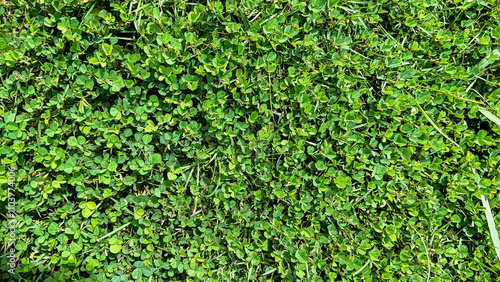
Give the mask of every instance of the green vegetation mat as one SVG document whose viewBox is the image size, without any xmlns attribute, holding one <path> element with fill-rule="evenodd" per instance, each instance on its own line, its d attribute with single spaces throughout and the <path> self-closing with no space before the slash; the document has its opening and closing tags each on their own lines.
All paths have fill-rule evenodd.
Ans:
<svg viewBox="0 0 500 282">
<path fill-rule="evenodd" d="M 13 0 L 0 2 L 0 211 L 3 248 L 0 258 L 0 281 L 465 281 L 498 281 L 500 266 L 493 243 L 499 244 L 494 215 L 499 214 L 500 82 L 500 3 L 495 0 L 386 0 L 364 1 L 332 0 L 153 1 L 135 0 Z"/>
</svg>

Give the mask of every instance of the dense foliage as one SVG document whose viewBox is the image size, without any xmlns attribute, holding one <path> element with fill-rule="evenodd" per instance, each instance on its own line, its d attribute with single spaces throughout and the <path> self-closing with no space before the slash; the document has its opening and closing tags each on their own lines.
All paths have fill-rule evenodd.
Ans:
<svg viewBox="0 0 500 282">
<path fill-rule="evenodd" d="M 7 256 L 1 256 L 2 281 L 14 277 L 40 281 L 83 279 L 90 281 L 444 281 L 493 281 L 500 273 L 500 262 L 496 259 L 479 195 L 487 195 L 495 212 L 498 205 L 500 128 L 478 111 L 484 108 L 495 115 L 499 111 L 500 5 L 496 0 L 397 0 L 353 1 L 341 0 L 211 1 L 195 3 L 184 1 L 14 0 L 0 2 L 0 156 L 1 202 L 8 206 L 8 169 L 15 168 L 17 275 L 8 274 Z M 1 239 L 7 247 L 9 234 L 6 209 L 2 209 Z"/>
</svg>

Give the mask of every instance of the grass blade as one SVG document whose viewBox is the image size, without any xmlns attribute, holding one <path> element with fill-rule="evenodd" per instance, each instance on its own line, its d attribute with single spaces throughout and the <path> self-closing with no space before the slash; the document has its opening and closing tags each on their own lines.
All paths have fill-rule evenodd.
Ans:
<svg viewBox="0 0 500 282">
<path fill-rule="evenodd" d="M 500 241 L 496 227 L 493 215 L 489 204 L 489 200 L 483 195 L 481 195 L 481 199 L 484 207 L 485 207 L 485 212 L 492 242 L 498 259 L 500 262 Z M 474 174 L 476 173 L 474 168 L 472 168 L 472 170 Z"/>
<path fill-rule="evenodd" d="M 500 118 L 499 118 L 495 115 L 486 109 L 482 107 L 479 106 L 479 111 L 490 120 L 495 123 L 499 126 L 500 126 Z"/>
<path fill-rule="evenodd" d="M 483 201 L 483 206 L 486 208 L 485 213 L 487 220 L 491 238 L 497 257 L 500 262 L 500 242 L 495 224 L 494 218 L 490 207 L 488 199 L 483 195 L 481 195 L 482 203 Z"/>
<path fill-rule="evenodd" d="M 371 262 L 369 259 L 361 268 L 354 273 L 353 274 L 352 276 L 354 277 L 355 276 L 362 272 Z"/>
<path fill-rule="evenodd" d="M 103 239 L 108 237 L 118 232 L 124 228 L 125 228 L 132 223 L 130 222 L 127 223 L 119 227 L 113 231 L 103 236 L 96 241 L 100 242 Z"/>
<path fill-rule="evenodd" d="M 447 139 L 456 146 L 460 148 L 460 146 L 443 132 L 432 120 L 426 113 L 423 109 L 411 94 L 408 93 L 408 95 L 413 101 L 416 105 L 420 111 L 425 117 L 439 133 Z"/>
<path fill-rule="evenodd" d="M 491 238 L 497 257 L 500 262 L 500 241 L 497 230 L 495 224 L 494 218 L 489 204 L 489 200 L 483 195 L 481 195 L 481 199 L 484 207 L 486 208 L 485 213 L 487 220 Z M 480 112 L 490 120 L 500 126 L 500 119 L 495 115 L 486 109 L 482 107 L 478 107 Z"/>
</svg>

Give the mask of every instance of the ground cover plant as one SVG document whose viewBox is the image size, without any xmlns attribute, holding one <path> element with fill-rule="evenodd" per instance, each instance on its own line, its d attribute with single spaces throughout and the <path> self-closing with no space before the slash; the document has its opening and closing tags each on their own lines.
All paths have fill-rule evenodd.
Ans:
<svg viewBox="0 0 500 282">
<path fill-rule="evenodd" d="M 495 281 L 500 274 L 500 259 L 496 257 L 498 214 L 500 111 L 499 69 L 500 5 L 496 0 L 392 0 L 358 1 L 336 0 L 218 1 L 14 0 L 0 2 L 0 183 L 1 217 L 0 236 L 4 246 L 0 261 L 1 281 L 341 281 Z"/>
</svg>

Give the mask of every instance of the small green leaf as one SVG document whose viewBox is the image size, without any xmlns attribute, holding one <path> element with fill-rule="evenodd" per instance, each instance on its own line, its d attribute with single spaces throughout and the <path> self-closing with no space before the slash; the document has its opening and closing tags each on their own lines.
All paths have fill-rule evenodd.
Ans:
<svg viewBox="0 0 500 282">
<path fill-rule="evenodd" d="M 124 184 L 128 186 L 130 186 L 134 184 L 136 180 L 136 178 L 132 176 L 126 176 L 124 180 Z"/>
<path fill-rule="evenodd" d="M 85 137 L 81 136 L 79 136 L 78 139 L 78 143 L 79 145 L 83 145 L 86 141 Z"/>
<path fill-rule="evenodd" d="M 104 189 L 103 193 L 103 197 L 106 198 L 111 196 L 112 194 L 112 190 L 110 189 Z"/>
<path fill-rule="evenodd" d="M 308 258 L 306 250 L 297 250 L 295 254 L 295 256 L 301 264 L 302 263 L 306 263 L 307 261 L 307 256 Z"/>
<path fill-rule="evenodd" d="M 145 213 L 144 209 L 140 208 L 136 209 L 135 208 L 134 214 L 134 218 L 137 220 L 141 218 L 144 214 Z"/>
<path fill-rule="evenodd" d="M 121 245 L 110 245 L 110 249 L 111 253 L 112 253 L 116 254 L 120 252 L 122 247 Z"/>
<path fill-rule="evenodd" d="M 111 106 L 110 111 L 111 116 L 115 117 L 119 112 L 116 108 L 112 107 Z"/>
<path fill-rule="evenodd" d="M 142 269 L 140 268 L 136 268 L 132 273 L 132 278 L 136 279 L 136 280 L 142 277 Z"/>
<path fill-rule="evenodd" d="M 81 245 L 74 242 L 72 242 L 70 246 L 70 249 L 71 253 L 75 254 L 79 252 L 82 248 L 82 246 Z"/>
<path fill-rule="evenodd" d="M 322 160 L 318 160 L 316 163 L 316 168 L 320 171 L 326 170 L 327 168 L 327 167 L 323 161 Z"/>
<path fill-rule="evenodd" d="M 381 176 L 385 175 L 385 174 L 387 171 L 386 167 L 382 165 L 377 164 L 375 167 L 375 172 L 376 174 Z"/>
<path fill-rule="evenodd" d="M 113 48 L 114 47 L 108 44 L 104 43 L 102 45 L 104 51 L 108 56 L 111 55 Z"/>
<path fill-rule="evenodd" d="M 275 60 L 276 58 L 276 53 L 272 52 L 270 52 L 267 56 L 267 61 L 270 62 Z"/>
<path fill-rule="evenodd" d="M 177 175 L 171 172 L 168 172 L 167 175 L 169 180 L 173 180 L 177 179 Z"/>
<path fill-rule="evenodd" d="M 118 166 L 118 164 L 114 161 L 110 161 L 110 163 L 108 165 L 107 169 L 110 171 L 116 171 L 116 170 Z"/>
<path fill-rule="evenodd" d="M 74 147 L 78 145 L 78 141 L 76 137 L 74 136 L 72 136 L 68 138 L 68 145 L 72 147 Z"/>
<path fill-rule="evenodd" d="M 142 140 L 144 144 L 149 144 L 152 140 L 152 135 L 146 134 L 147 135 L 143 135 Z"/>
<path fill-rule="evenodd" d="M 4 122 L 6 123 L 13 122 L 15 119 L 15 114 L 14 114 L 10 112 L 6 112 L 5 114 L 4 112 Z"/>
<path fill-rule="evenodd" d="M 159 154 L 156 153 L 152 155 L 151 158 L 151 163 L 156 164 L 158 164 L 162 162 L 162 156 Z"/>
<path fill-rule="evenodd" d="M 91 215 L 92 211 L 86 207 L 86 209 L 85 207 L 82 211 L 82 216 L 85 218 L 87 218 Z"/>
<path fill-rule="evenodd" d="M 91 201 L 86 203 L 86 207 L 91 210 L 97 209 L 96 208 L 96 204 L 93 202 Z"/>
</svg>

